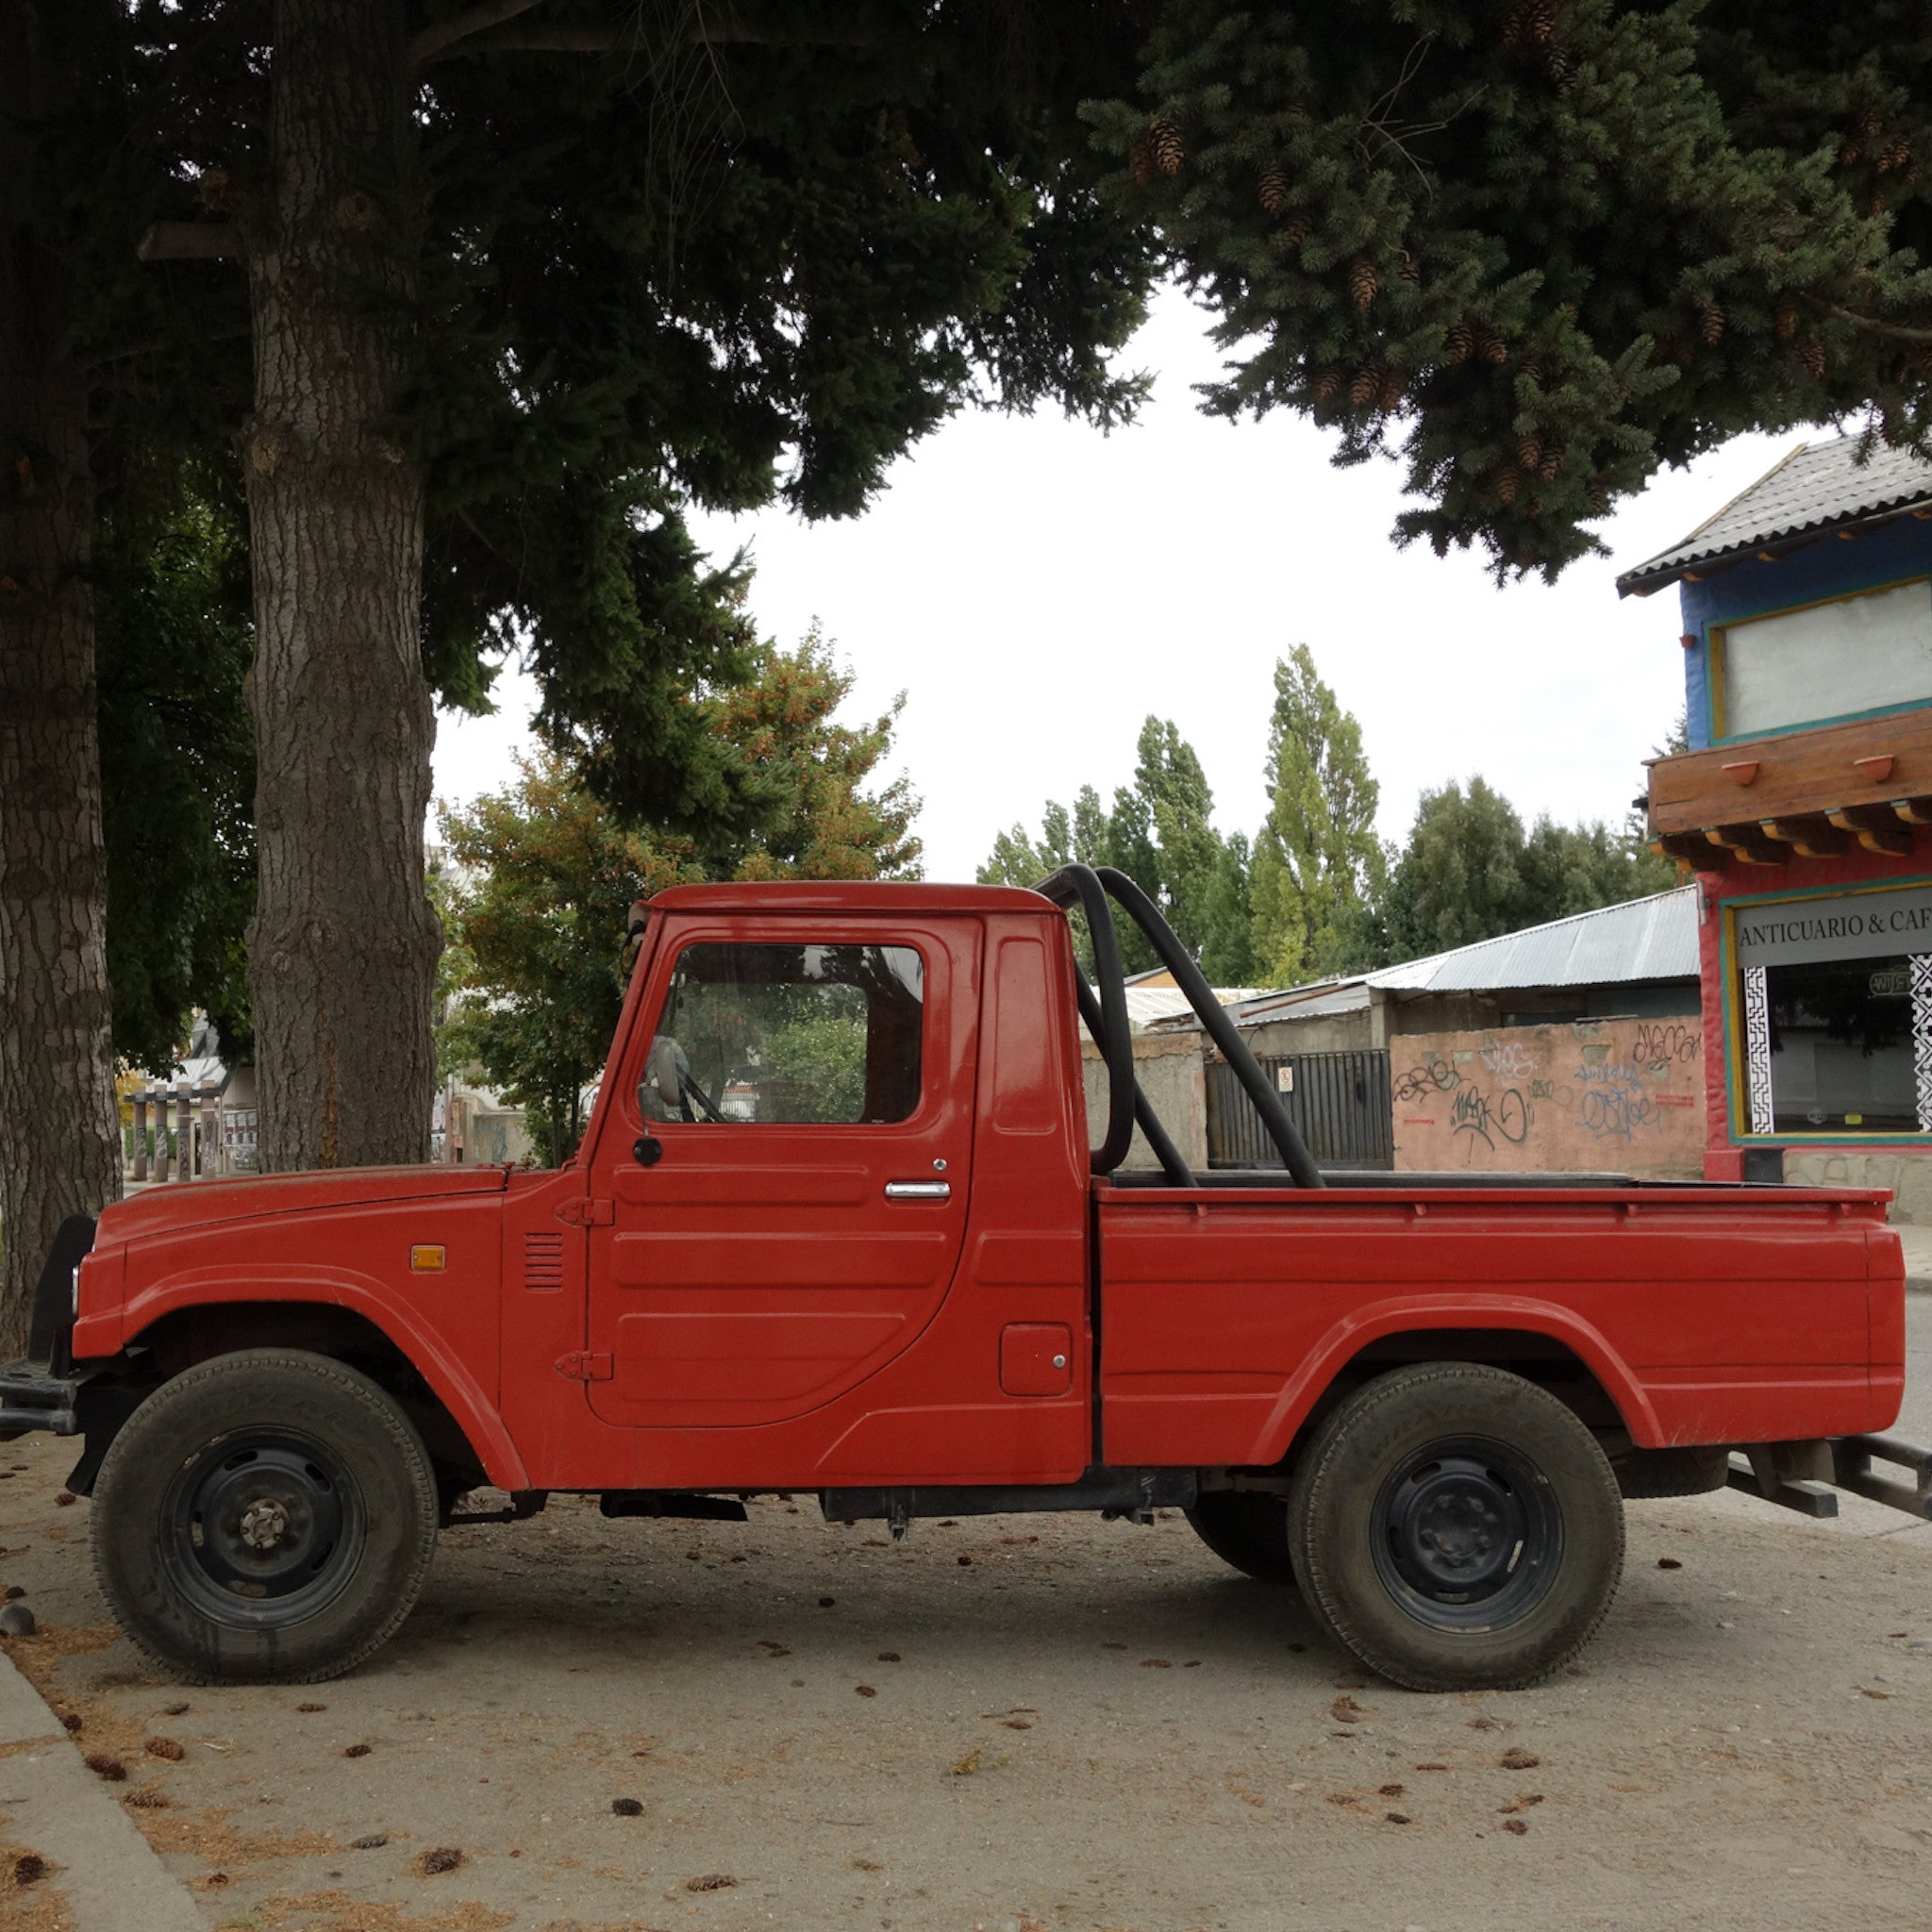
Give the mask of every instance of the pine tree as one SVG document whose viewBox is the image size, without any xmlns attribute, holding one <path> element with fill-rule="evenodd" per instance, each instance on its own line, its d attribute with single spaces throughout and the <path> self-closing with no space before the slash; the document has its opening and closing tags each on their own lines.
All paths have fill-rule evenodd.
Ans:
<svg viewBox="0 0 1932 1932">
<path fill-rule="evenodd" d="M 1485 547 L 1498 573 L 1557 571 L 1598 545 L 1590 525 L 1655 474 L 1746 429 L 1782 429 L 1861 412 L 1923 451 L 1932 428 L 1932 387 L 1919 351 L 1932 324 L 1932 114 L 1924 87 L 1925 23 L 1920 0 L 1846 8 L 1630 6 L 1606 1 L 1363 0 L 1341 9 L 1248 6 L 1237 0 L 1167 0 L 1155 10 L 1138 87 L 1086 109 L 1100 142 L 1122 164 L 1157 111 L 1178 138 L 1174 171 L 1118 169 L 1109 186 L 1122 208 L 1155 223 L 1191 287 L 1212 310 L 1233 367 L 1208 403 L 1229 416 L 1291 407 L 1340 431 L 1339 462 L 1398 453 L 1421 506 L 1398 519 L 1400 540 Z M 1285 247 L 1278 203 L 1289 183 L 1306 232 Z"/>
<path fill-rule="evenodd" d="M 1269 982 L 1284 986 L 1352 967 L 1360 941 L 1351 922 L 1351 908 L 1374 901 L 1382 887 L 1385 859 L 1374 824 L 1380 793 L 1363 753 L 1359 724 L 1321 678 L 1307 646 L 1298 644 L 1276 666 L 1266 769 L 1270 798 L 1269 813 L 1255 841 L 1251 887 L 1255 957 Z"/>
</svg>

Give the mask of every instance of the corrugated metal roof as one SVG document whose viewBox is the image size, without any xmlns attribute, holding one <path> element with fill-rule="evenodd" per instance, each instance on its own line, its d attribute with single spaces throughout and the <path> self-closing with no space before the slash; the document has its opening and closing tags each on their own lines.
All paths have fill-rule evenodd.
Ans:
<svg viewBox="0 0 1932 1932">
<path fill-rule="evenodd" d="M 1572 916 L 1491 940 L 1350 977 L 1259 995 L 1240 1005 L 1236 1023 L 1244 1027 L 1357 1010 L 1371 1002 L 1373 989 L 1391 992 L 1433 992 L 1521 990 L 1696 978 L 1699 974 L 1697 887 L 1686 886 L 1659 894 Z"/>
<path fill-rule="evenodd" d="M 1645 594 L 1678 579 L 1693 567 L 1729 561 L 1752 552 L 1855 524 L 1890 517 L 1932 503 L 1932 466 L 1907 448 L 1890 449 L 1859 434 L 1797 446 L 1767 474 L 1674 545 L 1616 578 L 1619 595 Z"/>
</svg>

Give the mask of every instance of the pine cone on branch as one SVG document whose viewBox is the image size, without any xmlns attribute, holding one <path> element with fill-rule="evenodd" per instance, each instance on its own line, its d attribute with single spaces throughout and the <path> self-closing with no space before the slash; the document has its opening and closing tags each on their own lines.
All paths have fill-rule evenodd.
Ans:
<svg viewBox="0 0 1932 1932">
<path fill-rule="evenodd" d="M 1312 231 L 1312 219 L 1307 212 L 1301 212 L 1292 217 L 1280 231 L 1283 242 L 1291 248 L 1299 249 Z"/>
<path fill-rule="evenodd" d="M 1724 310 L 1715 300 L 1706 299 L 1698 302 L 1695 306 L 1699 340 L 1705 346 L 1714 346 L 1723 339 L 1726 319 Z"/>
<path fill-rule="evenodd" d="M 1272 218 L 1279 216 L 1287 205 L 1290 192 L 1290 182 L 1286 167 L 1279 159 L 1269 162 L 1259 175 L 1257 191 L 1260 204 L 1265 213 Z"/>
<path fill-rule="evenodd" d="M 1144 130 L 1134 139 L 1129 150 L 1128 168 L 1130 178 L 1135 185 L 1143 187 L 1151 184 L 1156 173 L 1156 166 L 1150 135 Z"/>
<path fill-rule="evenodd" d="M 1514 466 L 1506 464 L 1498 474 L 1495 488 L 1496 496 L 1503 505 L 1508 506 L 1514 503 L 1520 491 L 1522 479 Z"/>
<path fill-rule="evenodd" d="M 1312 393 L 1317 400 L 1327 400 L 1340 393 L 1343 386 L 1341 374 L 1337 368 L 1325 367 L 1317 374 L 1312 384 Z"/>
<path fill-rule="evenodd" d="M 1406 251 L 1401 255 L 1398 273 L 1403 280 L 1412 285 L 1420 286 L 1422 279 L 1421 267 L 1411 256 Z"/>
<path fill-rule="evenodd" d="M 1904 170 L 1912 158 L 1911 142 L 1903 135 L 1892 141 L 1879 157 L 1876 164 L 1879 174 Z"/>
<path fill-rule="evenodd" d="M 1526 0 L 1506 18 L 1501 34 L 1502 43 L 1507 47 L 1538 46 L 1546 45 L 1554 33 L 1557 23 L 1557 13 L 1554 0 Z"/>
<path fill-rule="evenodd" d="M 1790 341 L 1798 327 L 1799 314 L 1795 305 L 1788 301 L 1781 301 L 1776 307 L 1774 313 L 1774 332 L 1775 340 L 1781 343 Z"/>
<path fill-rule="evenodd" d="M 1535 434 L 1526 434 L 1519 439 L 1516 448 L 1516 464 L 1524 475 L 1534 475 L 1538 472 L 1541 457 L 1541 443 Z"/>
<path fill-rule="evenodd" d="M 1386 374 L 1375 365 L 1368 365 L 1357 371 L 1350 385 L 1349 401 L 1354 408 L 1365 408 L 1374 402 L 1381 391 Z"/>
<path fill-rule="evenodd" d="M 1386 377 L 1375 399 L 1375 406 L 1380 413 L 1391 414 L 1399 408 L 1407 392 L 1407 384 L 1400 372 L 1391 371 Z"/>
<path fill-rule="evenodd" d="M 1474 332 L 1467 322 L 1457 322 L 1445 332 L 1444 343 L 1448 361 L 1453 365 L 1458 365 L 1468 360 L 1475 348 Z"/>
<path fill-rule="evenodd" d="M 1357 308 L 1365 309 L 1373 303 L 1379 291 L 1379 281 L 1374 265 L 1365 258 L 1357 258 L 1350 266 L 1347 273 L 1347 286 L 1351 300 Z"/>
<path fill-rule="evenodd" d="M 1800 343 L 1799 352 L 1801 362 L 1814 381 L 1823 380 L 1826 367 L 1826 350 L 1823 338 L 1815 333 L 1807 335 Z"/>
<path fill-rule="evenodd" d="M 1536 473 L 1539 478 L 1545 482 L 1554 481 L 1560 473 L 1566 453 L 1560 443 L 1544 448 Z"/>
<path fill-rule="evenodd" d="M 1575 51 L 1568 47 L 1553 45 L 1545 53 L 1545 66 L 1551 81 L 1559 91 L 1567 88 L 1574 79 L 1579 63 Z"/>
<path fill-rule="evenodd" d="M 1483 360 L 1493 366 L 1501 366 L 1508 360 L 1508 348 L 1507 342 L 1493 331 L 1485 327 L 1480 330 L 1479 352 Z"/>
<path fill-rule="evenodd" d="M 1162 115 L 1150 124 L 1147 134 L 1154 163 L 1160 174 L 1171 176 L 1178 173 L 1185 158 L 1185 146 L 1180 128 L 1171 118 Z"/>
</svg>

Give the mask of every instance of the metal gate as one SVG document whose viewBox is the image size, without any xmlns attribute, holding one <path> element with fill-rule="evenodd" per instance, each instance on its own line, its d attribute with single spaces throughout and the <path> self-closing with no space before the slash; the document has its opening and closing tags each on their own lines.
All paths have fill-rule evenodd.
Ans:
<svg viewBox="0 0 1932 1932">
<path fill-rule="evenodd" d="M 1364 1050 L 1257 1058 L 1320 1166 L 1391 1170 L 1393 1162 L 1390 1062 L 1387 1051 Z M 1229 1065 L 1217 1059 L 1207 1066 L 1208 1141 L 1210 1167 L 1281 1167 L 1283 1162 Z"/>
</svg>

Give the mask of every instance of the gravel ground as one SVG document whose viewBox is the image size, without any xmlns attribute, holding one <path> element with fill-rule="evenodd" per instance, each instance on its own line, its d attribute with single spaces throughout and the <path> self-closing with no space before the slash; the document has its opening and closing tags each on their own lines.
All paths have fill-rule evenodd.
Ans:
<svg viewBox="0 0 1932 1932">
<path fill-rule="evenodd" d="M 645 1928 L 859 1927 L 1064 1932 L 1312 1928 L 1506 1932 L 1517 1927 L 1924 1927 L 1932 1907 L 1932 1529 L 1852 1499 L 1824 1525 L 1734 1495 L 1631 1506 L 1629 1567 L 1616 1610 L 1580 1667 L 1540 1691 L 1492 1696 L 1413 1696 L 1367 1677 L 1318 1638 L 1295 1600 L 1220 1566 L 1177 1516 L 1145 1528 L 1045 1517 L 922 1523 L 895 1548 L 875 1525 L 824 1525 L 810 1499 L 754 1503 L 749 1525 L 608 1523 L 574 1498 L 531 1523 L 446 1535 L 425 1599 L 396 1643 L 349 1680 L 285 1690 L 182 1690 L 153 1675 L 109 1627 L 86 1558 L 87 1506 L 57 1503 L 71 1446 L 0 1444 L 0 1584 L 23 1587 L 42 1631 L 6 1647 L 95 1753 L 126 1768 L 122 1800 L 216 1926 L 341 1932 L 645 1932 Z M 1901 1431 L 1932 1438 L 1932 1299 L 1913 1297 L 1914 1387 Z M 0 1871 L 0 1928 L 42 1908 L 8 1896 Z M 10 1775 L 0 1754 L 0 1842 Z"/>
</svg>

